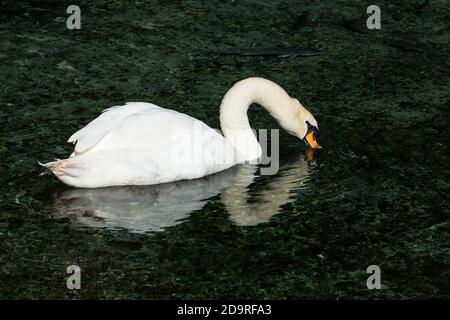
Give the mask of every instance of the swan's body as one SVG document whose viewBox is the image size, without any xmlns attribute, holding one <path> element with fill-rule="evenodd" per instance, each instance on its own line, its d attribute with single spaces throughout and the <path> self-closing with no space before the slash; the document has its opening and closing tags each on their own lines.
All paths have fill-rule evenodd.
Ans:
<svg viewBox="0 0 450 320">
<path fill-rule="evenodd" d="M 193 154 L 183 150 L 206 150 L 213 147 L 219 160 L 220 150 L 232 154 L 234 149 L 226 143 L 225 138 L 202 122 L 184 114 L 147 103 L 129 103 L 125 105 L 108 109 L 100 116 L 85 127 L 70 137 L 69 142 L 76 142 L 75 151 L 68 159 L 53 162 L 49 166 L 58 178 L 68 185 L 79 187 L 99 187 L 119 185 L 146 185 L 163 183 L 177 180 L 198 178 L 231 167 L 232 163 L 211 162 L 205 163 L 193 158 Z M 190 137 L 189 134 L 195 135 L 195 139 L 186 140 L 179 144 L 180 140 Z"/>
<path fill-rule="evenodd" d="M 107 109 L 97 118 L 70 137 L 69 142 L 76 143 L 75 150 L 69 158 L 44 164 L 62 181 L 70 186 L 90 188 L 123 185 L 150 185 L 179 180 L 199 178 L 228 168 L 238 163 L 259 158 L 263 152 L 248 122 L 247 110 L 251 103 L 258 103 L 268 110 L 288 132 L 302 139 L 308 134 L 310 125 L 317 129 L 317 121 L 297 100 L 292 98 L 278 85 L 268 80 L 260 78 L 248 78 L 237 83 L 228 91 L 222 102 L 220 116 L 221 126 L 224 136 L 201 121 L 187 115 L 149 103 L 135 102 Z"/>
</svg>

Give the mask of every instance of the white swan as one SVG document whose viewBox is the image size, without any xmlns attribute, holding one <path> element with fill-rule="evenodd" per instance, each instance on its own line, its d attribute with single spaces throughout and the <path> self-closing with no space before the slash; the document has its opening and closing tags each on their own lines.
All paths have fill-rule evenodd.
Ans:
<svg viewBox="0 0 450 320">
<path fill-rule="evenodd" d="M 263 152 L 249 124 L 247 110 L 252 103 L 256 103 L 264 107 L 279 123 L 286 131 L 308 143 L 313 148 L 319 148 L 315 136 L 318 132 L 317 122 L 311 113 L 296 99 L 292 98 L 277 84 L 266 79 L 253 77 L 238 81 L 224 96 L 220 109 L 220 122 L 223 135 L 199 120 L 173 110 L 162 108 L 150 103 L 134 102 L 109 108 L 85 127 L 73 134 L 68 141 L 76 144 L 75 149 L 71 156 L 67 159 L 53 161 L 42 165 L 50 170 L 64 183 L 71 186 L 89 188 L 124 185 L 150 185 L 179 180 L 199 178 L 228 168 L 236 164 L 259 158 Z"/>
</svg>

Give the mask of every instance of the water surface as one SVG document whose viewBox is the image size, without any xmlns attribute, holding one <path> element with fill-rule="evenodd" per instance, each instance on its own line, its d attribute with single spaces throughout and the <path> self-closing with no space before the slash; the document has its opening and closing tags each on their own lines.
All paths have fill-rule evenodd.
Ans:
<svg viewBox="0 0 450 320">
<path fill-rule="evenodd" d="M 320 298 L 343 299 L 382 298 L 450 298 L 449 151 L 449 104 L 448 13 L 446 1 L 377 1 L 382 11 L 382 30 L 359 32 L 341 25 L 343 20 L 358 24 L 369 3 L 362 1 L 195 1 L 78 1 L 82 14 L 82 30 L 70 31 L 65 28 L 67 2 L 61 1 L 5 1 L 0 18 L 0 298 Z M 53 176 L 40 177 L 37 162 L 67 157 L 74 147 L 66 142 L 70 135 L 99 114 L 102 109 L 129 101 L 146 101 L 189 114 L 218 129 L 220 123 L 218 110 L 222 96 L 235 81 L 250 76 L 262 76 L 277 82 L 312 111 L 318 120 L 323 148 L 317 153 L 312 166 L 303 161 L 304 143 L 280 131 L 280 172 L 274 176 L 261 176 L 259 167 L 243 166 L 200 180 L 149 187 L 84 190 L 65 189 Z M 286 59 L 274 57 L 246 57 L 223 55 L 226 48 L 274 47 L 279 46 L 320 49 L 320 56 Z M 263 109 L 255 106 L 250 109 L 250 122 L 254 128 L 270 129 L 279 127 Z M 66 266 L 76 264 L 82 268 L 82 290 L 71 291 L 66 288 Z M 382 290 L 367 290 L 367 266 L 377 264 L 382 270 Z M 296 22 L 307 12 L 307 22 Z"/>
</svg>

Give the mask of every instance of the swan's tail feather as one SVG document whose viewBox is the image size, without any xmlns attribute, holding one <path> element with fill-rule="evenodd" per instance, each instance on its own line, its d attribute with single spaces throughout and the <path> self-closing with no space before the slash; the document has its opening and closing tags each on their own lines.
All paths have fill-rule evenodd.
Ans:
<svg viewBox="0 0 450 320">
<path fill-rule="evenodd" d="M 80 167 L 77 164 L 71 163 L 66 159 L 60 160 L 62 159 L 54 159 L 56 160 L 51 162 L 45 163 L 41 163 L 39 160 L 38 163 L 39 165 L 51 171 L 56 177 L 67 176 L 74 177 L 73 173 L 68 171 L 71 169 L 76 169 Z M 48 173 L 48 171 L 44 171 L 44 172 L 40 174 L 40 176 L 44 175 Z"/>
</svg>

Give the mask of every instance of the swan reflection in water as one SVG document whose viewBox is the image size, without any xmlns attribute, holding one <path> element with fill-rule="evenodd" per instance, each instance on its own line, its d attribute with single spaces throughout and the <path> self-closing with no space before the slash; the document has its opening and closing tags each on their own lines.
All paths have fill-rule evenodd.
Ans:
<svg viewBox="0 0 450 320">
<path fill-rule="evenodd" d="M 259 187 L 260 191 L 250 192 L 249 186 L 258 179 L 258 166 L 253 164 L 244 164 L 200 179 L 180 181 L 158 185 L 113 187 L 93 189 L 69 189 L 55 195 L 54 206 L 56 210 L 55 215 L 61 217 L 68 217 L 78 225 L 96 228 L 124 229 L 136 233 L 156 232 L 181 223 L 194 211 L 202 208 L 210 198 L 220 194 L 220 200 L 224 205 L 233 223 L 240 226 L 252 226 L 268 221 L 273 216 L 280 212 L 280 207 L 289 202 L 293 191 L 305 188 L 315 164 L 302 156 L 296 161 L 283 165 L 277 174 L 270 177 Z"/>
</svg>

